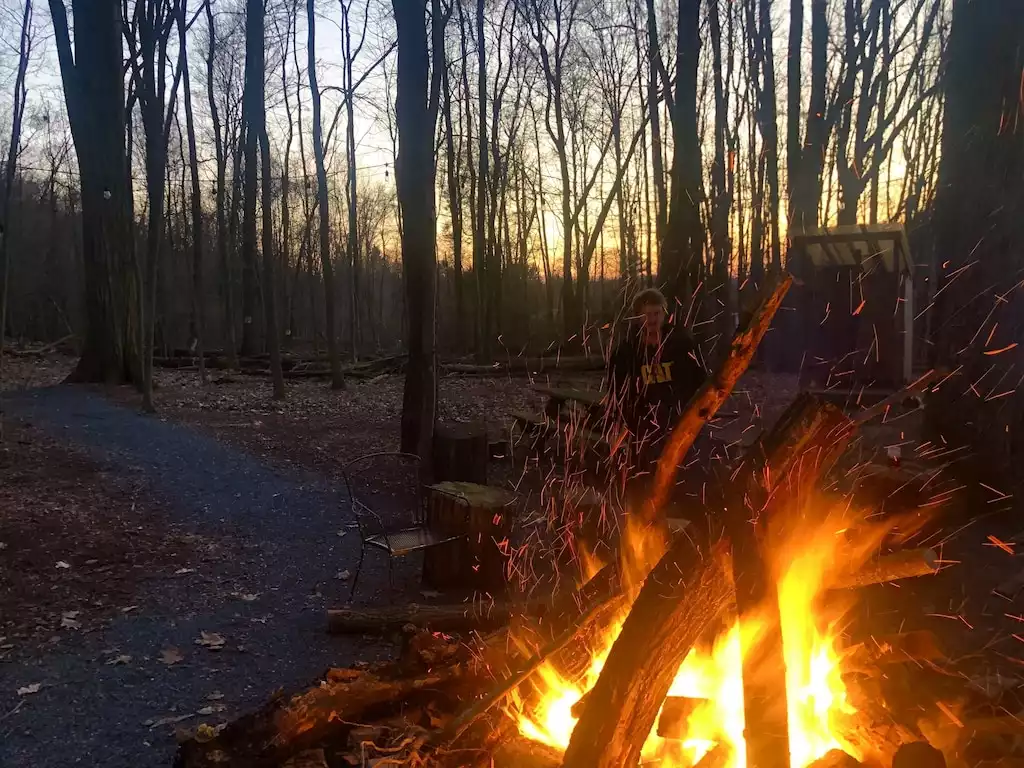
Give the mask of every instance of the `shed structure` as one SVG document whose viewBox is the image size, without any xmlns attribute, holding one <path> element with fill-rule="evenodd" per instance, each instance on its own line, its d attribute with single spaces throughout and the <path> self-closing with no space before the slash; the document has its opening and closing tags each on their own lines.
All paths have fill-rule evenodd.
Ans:
<svg viewBox="0 0 1024 768">
<path fill-rule="evenodd" d="M 808 273 L 804 277 L 806 338 L 807 346 L 801 370 L 801 386 L 813 388 L 899 388 L 910 382 L 912 376 L 914 311 L 914 269 L 906 234 L 901 224 L 857 224 L 804 230 L 790 235 L 794 254 L 803 254 Z"/>
</svg>

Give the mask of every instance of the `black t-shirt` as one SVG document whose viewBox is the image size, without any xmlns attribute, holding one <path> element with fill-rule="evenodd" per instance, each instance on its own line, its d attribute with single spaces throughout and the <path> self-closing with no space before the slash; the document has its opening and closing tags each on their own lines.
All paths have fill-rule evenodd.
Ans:
<svg viewBox="0 0 1024 768">
<path fill-rule="evenodd" d="M 631 330 L 628 338 L 622 341 L 614 351 L 610 360 L 608 390 L 612 394 L 611 405 L 637 438 L 655 439 L 668 433 L 689 400 L 707 378 L 707 372 L 698 360 L 696 346 L 692 338 L 684 329 L 666 325 L 662 332 L 662 343 L 658 346 L 647 346 L 644 337 Z"/>
</svg>

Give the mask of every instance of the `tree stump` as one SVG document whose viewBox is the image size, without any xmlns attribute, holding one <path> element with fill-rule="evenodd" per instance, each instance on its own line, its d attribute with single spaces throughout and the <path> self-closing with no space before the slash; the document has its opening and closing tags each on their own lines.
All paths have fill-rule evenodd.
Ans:
<svg viewBox="0 0 1024 768">
<path fill-rule="evenodd" d="M 424 560 L 424 582 L 435 588 L 468 587 L 494 593 L 503 593 L 506 583 L 505 573 L 508 559 L 507 541 L 511 526 L 511 506 L 516 498 L 512 491 L 470 482 L 445 481 L 428 487 L 430 498 L 427 509 L 427 526 L 442 535 L 463 536 L 450 544 L 427 550 Z"/>
<path fill-rule="evenodd" d="M 483 485 L 487 484 L 487 467 L 490 453 L 486 426 L 479 423 L 448 422 L 436 424 L 433 445 L 433 464 L 435 481 L 463 481 Z"/>
</svg>

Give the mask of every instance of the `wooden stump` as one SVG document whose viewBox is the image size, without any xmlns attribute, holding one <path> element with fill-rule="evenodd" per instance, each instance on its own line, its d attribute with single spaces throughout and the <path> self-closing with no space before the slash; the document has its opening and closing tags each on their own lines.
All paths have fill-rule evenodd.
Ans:
<svg viewBox="0 0 1024 768">
<path fill-rule="evenodd" d="M 486 428 L 484 424 L 449 422 L 436 425 L 433 446 L 433 457 L 434 479 L 438 481 L 463 481 L 485 485 L 487 481 L 487 468 L 490 452 Z"/>
<path fill-rule="evenodd" d="M 508 557 L 503 549 L 511 528 L 511 507 L 516 495 L 504 489 L 468 482 L 445 481 L 429 487 L 430 495 L 427 511 L 427 526 L 433 530 L 445 535 L 456 535 L 464 537 L 448 545 L 427 550 L 424 561 L 424 582 L 436 588 L 469 587 L 493 593 L 503 593 L 506 581 L 505 573 Z"/>
</svg>

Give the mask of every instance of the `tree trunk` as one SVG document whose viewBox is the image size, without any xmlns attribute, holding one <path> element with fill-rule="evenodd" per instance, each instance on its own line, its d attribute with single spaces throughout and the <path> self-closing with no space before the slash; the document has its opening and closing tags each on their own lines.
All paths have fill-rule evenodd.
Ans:
<svg viewBox="0 0 1024 768">
<path fill-rule="evenodd" d="M 774 60 L 773 31 L 771 22 L 772 0 L 759 0 L 759 22 L 758 37 L 760 49 L 759 54 L 763 76 L 763 88 L 759 91 L 758 102 L 755 108 L 761 117 L 759 124 L 762 136 L 769 202 L 768 214 L 771 234 L 771 265 L 774 270 L 782 269 L 780 226 L 780 188 L 778 158 L 778 138 L 775 65 Z"/>
<path fill-rule="evenodd" d="M 269 351 L 274 399 L 283 399 L 285 394 L 276 315 L 276 294 L 274 277 L 273 208 L 269 143 L 266 135 L 265 94 L 264 8 L 261 0 L 246 0 L 246 40 L 245 85 L 243 100 L 243 111 L 246 123 L 244 192 L 245 196 L 243 243 L 243 261 L 251 264 L 254 271 L 256 260 L 256 238 L 257 142 L 262 162 L 262 210 L 263 289 L 266 341 Z"/>
<path fill-rule="evenodd" d="M 703 195 L 700 145 L 697 118 L 698 80 L 697 75 L 700 47 L 699 24 L 699 0 L 678 0 L 676 90 L 673 120 L 674 151 L 671 172 L 672 185 L 668 221 L 659 274 L 672 307 L 674 300 L 681 302 L 684 312 L 696 287 L 703 258 L 704 230 L 699 209 Z"/>
<path fill-rule="evenodd" d="M 191 221 L 193 252 L 192 270 L 193 286 L 192 326 L 191 334 L 195 341 L 195 349 L 200 381 L 204 383 L 206 378 L 204 348 L 205 327 L 204 304 L 205 298 L 203 268 L 204 233 L 196 139 L 192 104 L 190 78 L 188 67 L 186 40 L 186 13 L 185 2 L 179 5 L 177 21 L 179 37 L 179 67 L 182 73 L 184 93 L 184 104 L 189 155 L 189 165 L 191 185 Z"/>
<path fill-rule="evenodd" d="M 6 336 L 9 289 L 9 245 L 13 191 L 20 147 L 22 125 L 27 95 L 26 78 L 33 40 L 33 11 L 32 0 L 25 0 L 19 42 L 19 57 L 13 93 L 12 121 L 7 160 L 5 168 L 0 233 L 0 318 L 0 386 L 3 381 L 3 349 Z M 0 421 L 0 439 L 3 434 L 3 425 Z"/>
<path fill-rule="evenodd" d="M 662 151 L 662 134 L 660 124 L 660 107 L 661 101 L 658 94 L 658 64 L 661 60 L 654 0 L 646 0 L 647 16 L 647 29 L 649 49 L 648 53 L 650 68 L 648 79 L 648 107 L 651 125 L 651 144 L 652 170 L 655 192 L 655 236 L 659 253 L 662 246 L 666 226 L 667 208 L 667 197 L 665 185 L 665 175 Z M 661 84 L 666 89 L 671 86 L 667 81 Z M 648 264 L 648 273 L 652 265 Z"/>
<path fill-rule="evenodd" d="M 68 380 L 84 382 L 132 382 L 141 388 L 142 376 L 139 311 L 141 297 L 131 231 L 129 175 L 125 143 L 126 114 L 124 92 L 121 4 L 115 0 L 78 1 L 73 7 L 76 34 L 73 53 L 63 0 L 49 0 L 67 109 L 78 160 L 81 191 L 83 280 L 86 323 L 81 357 Z"/>
<path fill-rule="evenodd" d="M 727 187 L 726 150 L 726 136 L 728 129 L 728 107 L 725 85 L 727 74 L 722 55 L 721 0 L 709 0 L 708 9 L 713 64 L 712 68 L 715 111 L 714 126 L 714 157 L 711 170 L 711 201 L 712 289 L 717 295 L 712 300 L 723 304 L 716 327 L 726 336 L 733 330 L 730 271 L 731 241 L 729 230 L 730 195 Z"/>
<path fill-rule="evenodd" d="M 465 333 L 466 321 L 464 303 L 462 236 L 463 224 L 461 192 L 458 170 L 461 158 L 456 152 L 452 118 L 452 96 L 448 69 L 446 64 L 442 69 L 442 117 L 444 121 L 445 141 L 447 158 L 446 163 L 448 200 L 451 219 L 454 275 L 456 340 L 457 349 L 462 351 L 466 344 Z"/>
<path fill-rule="evenodd" d="M 315 0 L 307 0 L 308 54 L 308 76 L 310 85 L 313 123 L 312 134 L 314 155 L 316 167 L 319 226 L 319 247 L 323 273 L 325 297 L 326 335 L 332 389 L 336 390 L 345 388 L 338 347 L 336 326 L 335 281 L 330 240 L 329 201 L 324 150 L 320 92 L 316 72 L 315 33 Z"/>
<path fill-rule="evenodd" d="M 491 355 L 492 325 L 492 295 L 489 289 L 489 275 L 492 265 L 487 255 L 494 243 L 489 241 L 486 225 L 488 219 L 489 157 L 487 107 L 487 71 L 485 29 L 485 0 L 476 0 L 477 63 L 478 67 L 478 107 L 479 111 L 477 191 L 473 240 L 474 271 L 477 283 L 478 303 L 477 323 L 480 327 L 480 337 L 477 351 L 481 361 L 489 359 Z"/>
<path fill-rule="evenodd" d="M 402 253 L 408 312 L 409 357 L 406 374 L 402 418 L 401 450 L 419 455 L 428 473 L 436 410 L 435 305 L 436 276 L 434 195 L 435 163 L 433 143 L 434 129 L 429 123 L 430 113 L 427 102 L 429 83 L 429 63 L 424 2 L 418 0 L 393 0 L 398 42 L 398 61 L 396 110 L 400 145 L 396 169 L 396 179 L 402 219 Z"/>
<path fill-rule="evenodd" d="M 945 82 L 945 104 L 940 165 L 934 215 L 936 252 L 933 257 L 940 272 L 933 325 L 933 363 L 947 365 L 958 374 L 945 381 L 929 402 L 929 423 L 954 447 L 967 443 L 978 457 L 978 469 L 997 483 L 1015 485 L 1020 491 L 1021 430 L 1024 419 L 1024 398 L 1016 385 L 1022 360 L 1020 341 L 1024 332 L 1019 280 L 1024 261 L 1024 142 L 1021 137 L 1022 107 L 1019 90 L 1023 60 L 1020 42 L 1024 37 L 1024 6 L 1014 0 L 988 0 L 984 2 L 954 1 Z"/>
<path fill-rule="evenodd" d="M 342 2 L 343 36 L 343 57 L 344 61 L 343 78 L 347 121 L 346 134 L 348 225 L 346 248 L 350 270 L 349 281 L 349 317 L 350 356 L 353 361 L 358 360 L 358 348 L 360 343 L 358 310 L 360 293 L 359 278 L 360 267 L 359 258 L 357 210 L 357 183 L 354 114 L 354 89 L 352 71 L 353 56 L 349 15 L 349 6 Z"/>
</svg>

